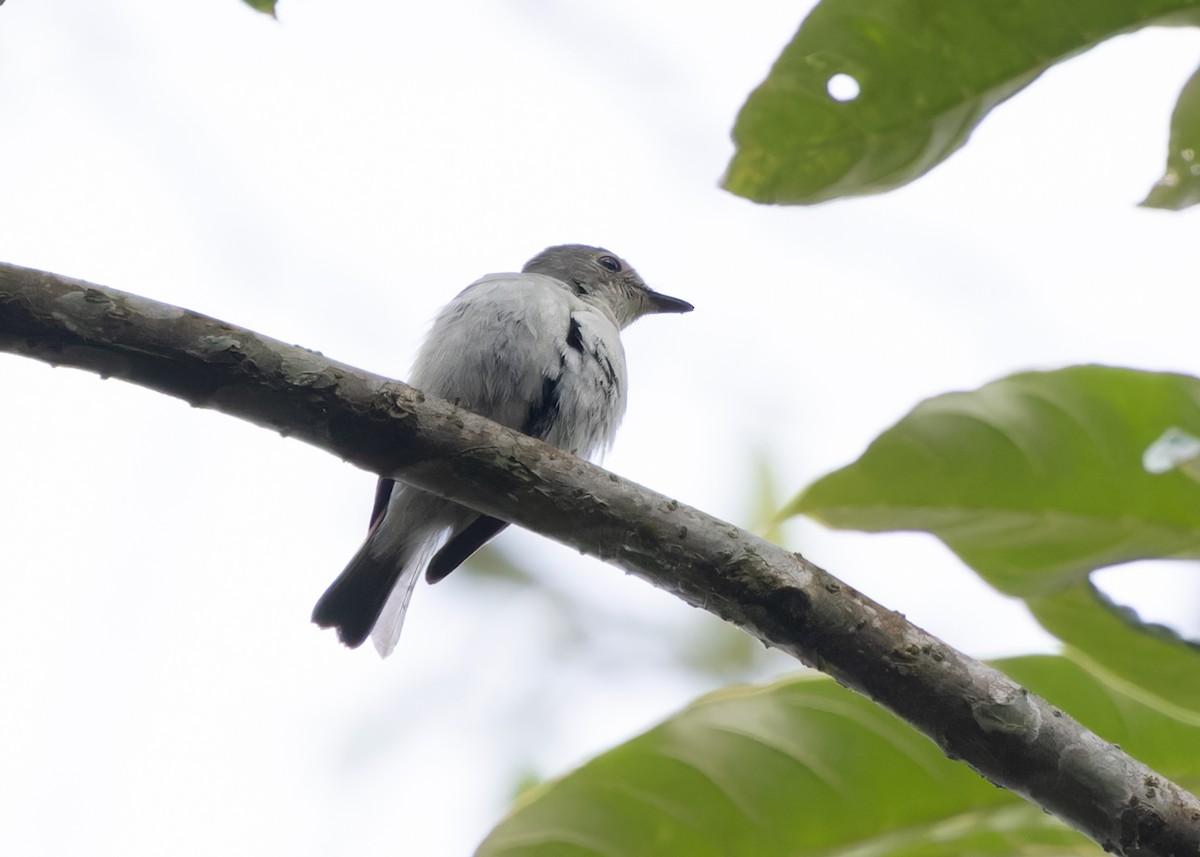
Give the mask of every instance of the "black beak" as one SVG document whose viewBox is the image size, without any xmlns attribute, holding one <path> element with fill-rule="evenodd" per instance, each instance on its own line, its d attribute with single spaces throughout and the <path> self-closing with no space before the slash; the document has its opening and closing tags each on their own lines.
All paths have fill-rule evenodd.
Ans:
<svg viewBox="0 0 1200 857">
<path fill-rule="evenodd" d="M 649 313 L 685 313 L 693 310 L 694 306 L 686 301 L 646 289 L 646 299 Z"/>
</svg>

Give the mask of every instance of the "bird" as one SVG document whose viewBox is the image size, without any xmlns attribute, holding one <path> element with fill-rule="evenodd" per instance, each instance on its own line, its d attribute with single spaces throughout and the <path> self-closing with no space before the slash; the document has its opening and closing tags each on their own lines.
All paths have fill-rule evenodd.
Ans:
<svg viewBox="0 0 1200 857">
<path fill-rule="evenodd" d="M 583 458 L 595 458 L 610 448 L 626 407 L 627 368 L 619 332 L 643 315 L 692 312 L 691 303 L 651 290 L 626 260 L 603 248 L 579 244 L 551 246 L 529 260 L 520 272 L 487 274 L 466 288 L 438 312 L 413 364 L 410 381 L 414 387 Z M 312 622 L 323 628 L 335 628 L 342 643 L 355 649 L 370 637 L 380 655 L 386 658 L 395 648 L 414 587 L 422 574 L 430 584 L 443 579 L 507 526 L 507 522 L 435 496 L 386 476 L 378 480 L 367 538 L 313 609 Z"/>
</svg>

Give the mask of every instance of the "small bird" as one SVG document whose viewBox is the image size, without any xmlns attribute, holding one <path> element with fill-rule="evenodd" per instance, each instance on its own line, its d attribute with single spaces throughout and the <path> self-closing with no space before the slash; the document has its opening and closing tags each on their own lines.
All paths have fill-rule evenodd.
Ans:
<svg viewBox="0 0 1200 857">
<path fill-rule="evenodd" d="M 691 312 L 691 303 L 650 290 L 629 263 L 603 248 L 580 245 L 551 246 L 530 260 L 519 273 L 490 274 L 473 283 L 439 312 L 415 362 L 410 381 L 418 389 L 587 459 L 610 447 L 626 406 L 626 363 L 618 332 L 645 314 Z M 414 587 L 422 572 L 430 584 L 441 580 L 506 527 L 507 523 L 385 477 L 378 481 L 368 536 L 345 569 L 316 603 L 312 619 L 318 626 L 337 628 L 341 642 L 354 649 L 370 635 L 381 656 L 387 657 L 395 647 Z"/>
</svg>

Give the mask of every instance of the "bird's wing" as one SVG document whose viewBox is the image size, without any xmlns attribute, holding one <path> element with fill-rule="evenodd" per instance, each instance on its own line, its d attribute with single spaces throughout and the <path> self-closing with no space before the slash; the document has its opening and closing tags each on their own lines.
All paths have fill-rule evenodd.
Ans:
<svg viewBox="0 0 1200 857">
<path fill-rule="evenodd" d="M 412 384 L 425 392 L 454 401 L 467 409 L 587 458 L 610 445 L 624 411 L 626 376 L 624 355 L 615 319 L 577 295 L 563 282 L 538 273 L 490 275 L 476 282 L 452 301 L 437 319 L 414 367 Z"/>
<path fill-rule="evenodd" d="M 387 509 L 396 480 L 381 476 L 377 482 L 375 497 L 370 519 L 369 529 L 373 529 L 379 523 Z"/>
<path fill-rule="evenodd" d="M 552 386 L 563 371 L 565 342 L 573 309 L 579 302 L 561 282 L 540 274 L 496 274 L 482 278 L 458 295 L 439 315 L 417 357 L 411 379 L 414 386 L 516 430 L 525 430 L 531 416 L 546 399 L 547 385 Z"/>
<path fill-rule="evenodd" d="M 627 379 L 624 354 L 616 325 L 609 317 L 590 305 L 581 302 L 570 314 L 561 357 L 561 367 L 554 384 L 554 419 L 548 422 L 546 431 L 538 435 L 552 445 L 589 459 L 611 446 L 625 409 Z"/>
<path fill-rule="evenodd" d="M 469 523 L 461 530 L 453 535 L 437 552 L 430 561 L 426 571 L 426 578 L 429 583 L 435 583 L 443 579 L 501 531 L 508 526 L 508 522 L 489 516 L 481 515 Z"/>
</svg>

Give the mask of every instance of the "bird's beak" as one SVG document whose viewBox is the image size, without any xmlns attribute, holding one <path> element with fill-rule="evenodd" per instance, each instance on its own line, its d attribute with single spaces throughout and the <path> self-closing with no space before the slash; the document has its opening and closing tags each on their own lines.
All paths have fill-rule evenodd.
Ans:
<svg viewBox="0 0 1200 857">
<path fill-rule="evenodd" d="M 646 294 L 647 313 L 685 313 L 693 310 L 694 306 L 686 301 L 647 289 Z"/>
</svg>

